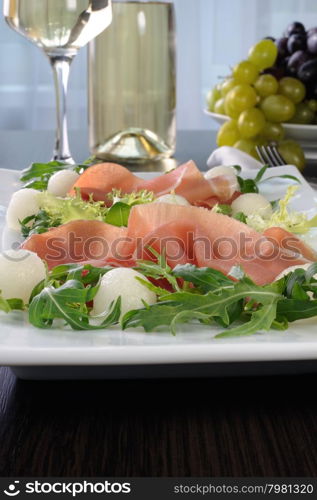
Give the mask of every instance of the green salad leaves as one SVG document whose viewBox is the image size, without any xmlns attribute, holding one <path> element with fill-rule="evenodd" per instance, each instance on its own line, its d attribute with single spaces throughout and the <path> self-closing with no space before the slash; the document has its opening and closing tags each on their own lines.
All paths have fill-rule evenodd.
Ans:
<svg viewBox="0 0 317 500">
<path fill-rule="evenodd" d="M 54 196 L 47 191 L 39 192 L 38 197 L 40 211 L 36 214 L 27 217 L 20 222 L 22 236 L 27 237 L 33 234 L 39 234 L 48 231 L 51 227 L 55 227 L 76 220 L 96 220 L 105 222 L 112 225 L 120 227 L 128 225 L 128 220 L 131 210 L 134 205 L 148 203 L 154 200 L 154 193 L 143 190 L 120 198 L 113 196 L 113 205 L 109 208 L 102 201 L 94 202 L 91 196 L 88 201 L 81 199 L 80 190 L 77 190 L 76 196 L 63 198 Z"/>
<path fill-rule="evenodd" d="M 138 278 L 142 283 L 157 294 L 158 302 L 150 306 L 144 302 L 144 308 L 127 312 L 121 319 L 121 297 L 115 297 L 109 311 L 103 317 L 97 318 L 92 315 L 93 300 L 99 288 L 100 279 L 113 267 L 97 268 L 91 265 L 69 264 L 58 266 L 48 273 L 47 278 L 34 288 L 28 307 L 15 299 L 5 300 L 0 298 L 0 309 L 6 312 L 28 309 L 30 324 L 40 328 L 52 328 L 57 320 L 57 325 L 66 325 L 76 330 L 91 330 L 108 328 L 115 324 L 125 329 L 142 327 L 147 332 L 169 330 L 174 336 L 181 324 L 189 323 L 216 326 L 222 330 L 215 338 L 225 338 L 252 335 L 258 332 L 273 329 L 286 330 L 291 322 L 317 316 L 317 263 L 311 265 L 308 270 L 297 269 L 276 282 L 265 286 L 258 286 L 238 268 L 231 270 L 236 282 L 218 271 L 208 268 L 199 268 L 191 264 L 179 265 L 173 270 L 168 266 L 163 256 L 158 256 L 152 249 L 158 261 L 138 261 L 136 269 L 146 277 L 151 278 L 152 282 Z M 158 285 L 162 279 L 168 284 L 169 290 Z"/>
<path fill-rule="evenodd" d="M 92 158 L 87 159 L 83 164 L 73 165 L 71 166 L 67 164 L 60 162 L 56 161 L 52 161 L 47 163 L 33 163 L 27 168 L 23 170 L 21 175 L 20 180 L 23 184 L 23 188 L 32 188 L 41 191 L 43 191 L 47 189 L 48 182 L 51 176 L 57 172 L 64 169 L 69 168 L 80 174 L 91 165 L 94 160 L 93 156 Z"/>
</svg>

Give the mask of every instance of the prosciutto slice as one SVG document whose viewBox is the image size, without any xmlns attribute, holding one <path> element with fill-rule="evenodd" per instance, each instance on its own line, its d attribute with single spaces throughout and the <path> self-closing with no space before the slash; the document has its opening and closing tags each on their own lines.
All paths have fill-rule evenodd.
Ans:
<svg viewBox="0 0 317 500">
<path fill-rule="evenodd" d="M 278 228 L 273 228 L 261 234 L 244 224 L 232 218 L 199 207 L 152 203 L 133 207 L 130 214 L 128 228 L 120 228 L 98 221 L 74 221 L 41 234 L 33 235 L 26 240 L 22 247 L 36 253 L 45 260 L 50 268 L 63 263 L 80 262 L 88 262 L 98 266 L 109 264 L 124 266 L 133 266 L 138 258 L 153 259 L 149 246 L 161 254 L 165 252 L 169 266 L 174 267 L 178 264 L 192 263 L 200 267 L 211 267 L 228 275 L 233 266 L 239 265 L 257 284 L 262 285 L 272 282 L 284 269 L 294 265 L 301 265 L 316 260 L 316 254 L 294 235 Z"/>
<path fill-rule="evenodd" d="M 70 191 L 70 195 L 76 194 L 76 188 L 80 190 L 82 197 L 87 200 L 91 194 L 95 201 L 106 201 L 106 195 L 114 189 L 119 189 L 124 193 L 130 193 L 134 191 L 139 191 L 144 189 L 152 192 L 157 196 L 172 192 L 184 197 L 191 203 L 202 202 L 211 198 L 215 198 L 221 202 L 225 202 L 231 199 L 234 194 L 237 182 L 233 182 L 233 176 L 228 176 L 222 175 L 209 180 L 205 179 L 203 175 L 193 161 L 189 161 L 172 171 L 149 180 L 145 180 L 135 175 L 124 167 L 117 164 L 109 163 L 104 163 L 95 165 L 87 169 L 76 182 Z"/>
</svg>

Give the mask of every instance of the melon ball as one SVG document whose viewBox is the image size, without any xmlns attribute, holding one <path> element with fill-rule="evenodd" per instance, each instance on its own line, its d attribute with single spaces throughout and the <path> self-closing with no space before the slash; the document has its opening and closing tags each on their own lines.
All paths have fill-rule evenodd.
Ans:
<svg viewBox="0 0 317 500">
<path fill-rule="evenodd" d="M 12 195 L 7 211 L 6 216 L 6 220 L 7 226 L 11 229 L 18 231 L 20 230 L 20 225 L 19 221 L 21 221 L 27 217 L 35 214 L 39 212 L 40 208 L 39 203 L 39 191 L 33 189 L 29 189 L 25 188 L 17 191 Z"/>
<path fill-rule="evenodd" d="M 204 177 L 208 180 L 218 176 L 229 175 L 234 175 L 236 176 L 237 171 L 231 166 L 215 166 L 207 171 L 204 175 Z"/>
<path fill-rule="evenodd" d="M 117 268 L 110 271 L 103 276 L 101 280 L 99 289 L 93 301 L 93 314 L 97 316 L 106 315 L 109 311 L 112 302 L 115 302 L 121 295 L 121 316 L 131 310 L 144 308 L 143 300 L 150 305 L 156 304 L 157 299 L 156 294 L 150 290 L 136 279 L 138 277 L 145 281 L 149 281 L 142 274 L 130 268 Z"/>
<path fill-rule="evenodd" d="M 46 277 L 46 269 L 43 261 L 34 253 L 23 249 L 17 250 L 9 250 L 1 254 L 0 255 L 0 289 L 2 293 L 2 298 L 9 299 L 15 298 L 22 299 L 24 303 L 28 303 L 31 294 L 34 287 Z"/>
<path fill-rule="evenodd" d="M 269 201 L 263 196 L 257 193 L 248 193 L 240 196 L 232 203 L 231 208 L 232 206 L 233 216 L 240 212 L 244 213 L 247 216 L 254 215 L 258 215 L 265 219 L 269 219 L 273 212 L 272 207 Z"/>
<path fill-rule="evenodd" d="M 159 197 L 155 200 L 155 203 L 164 203 L 176 205 L 184 206 L 188 206 L 192 205 L 187 201 L 187 199 L 182 196 L 174 194 L 166 194 Z"/>
<path fill-rule="evenodd" d="M 207 180 L 211 180 L 217 177 L 224 176 L 226 176 L 227 180 L 228 181 L 233 192 L 239 191 L 240 188 L 239 185 L 236 173 L 236 171 L 234 167 L 228 166 L 216 166 L 207 171 L 204 175 L 205 179 Z"/>
<path fill-rule="evenodd" d="M 47 191 L 55 196 L 62 197 L 66 197 L 67 194 L 73 186 L 79 177 L 79 174 L 72 170 L 66 169 L 57 172 L 51 176 L 48 182 Z"/>
</svg>

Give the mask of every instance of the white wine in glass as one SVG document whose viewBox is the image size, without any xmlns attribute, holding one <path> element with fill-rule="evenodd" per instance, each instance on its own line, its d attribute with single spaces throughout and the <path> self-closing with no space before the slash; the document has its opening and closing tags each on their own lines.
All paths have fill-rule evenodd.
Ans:
<svg viewBox="0 0 317 500">
<path fill-rule="evenodd" d="M 4 0 L 3 8 L 5 18 L 10 27 L 43 49 L 50 61 L 53 70 L 56 93 L 57 121 L 56 141 L 53 159 L 59 161 L 71 164 L 75 162 L 70 153 L 68 138 L 66 106 L 67 89 L 70 65 L 78 50 L 98 35 L 109 26 L 112 20 L 112 9 L 111 0 Z"/>
</svg>

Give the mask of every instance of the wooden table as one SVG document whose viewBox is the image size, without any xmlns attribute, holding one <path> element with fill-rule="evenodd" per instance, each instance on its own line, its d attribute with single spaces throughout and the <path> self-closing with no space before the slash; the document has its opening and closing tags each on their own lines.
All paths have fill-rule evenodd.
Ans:
<svg viewBox="0 0 317 500">
<path fill-rule="evenodd" d="M 317 408 L 316 397 L 317 375 L 252 378 L 116 381 L 66 382 L 35 382 L 17 381 L 8 368 L 0 368 L 0 475 L 14 476 L 236 476 L 317 476 Z M 1 167 L 22 168 L 33 159 L 46 161 L 52 148 L 51 133 L 11 133 L 7 132 L 0 135 L 0 145 L 3 149 Z M 202 169 L 209 152 L 214 145 L 214 133 L 184 132 L 179 136 L 178 161 L 194 158 Z M 73 134 L 79 161 L 88 155 L 84 133 Z M 15 147 L 22 141 L 25 147 Z"/>
<path fill-rule="evenodd" d="M 1 368 L 0 376 L 0 475 L 43 476 L 220 476 L 317 476 L 317 410 L 316 397 L 317 375 L 283 377 L 125 381 L 53 382 L 33 382 L 17 381 L 7 368 Z"/>
</svg>

